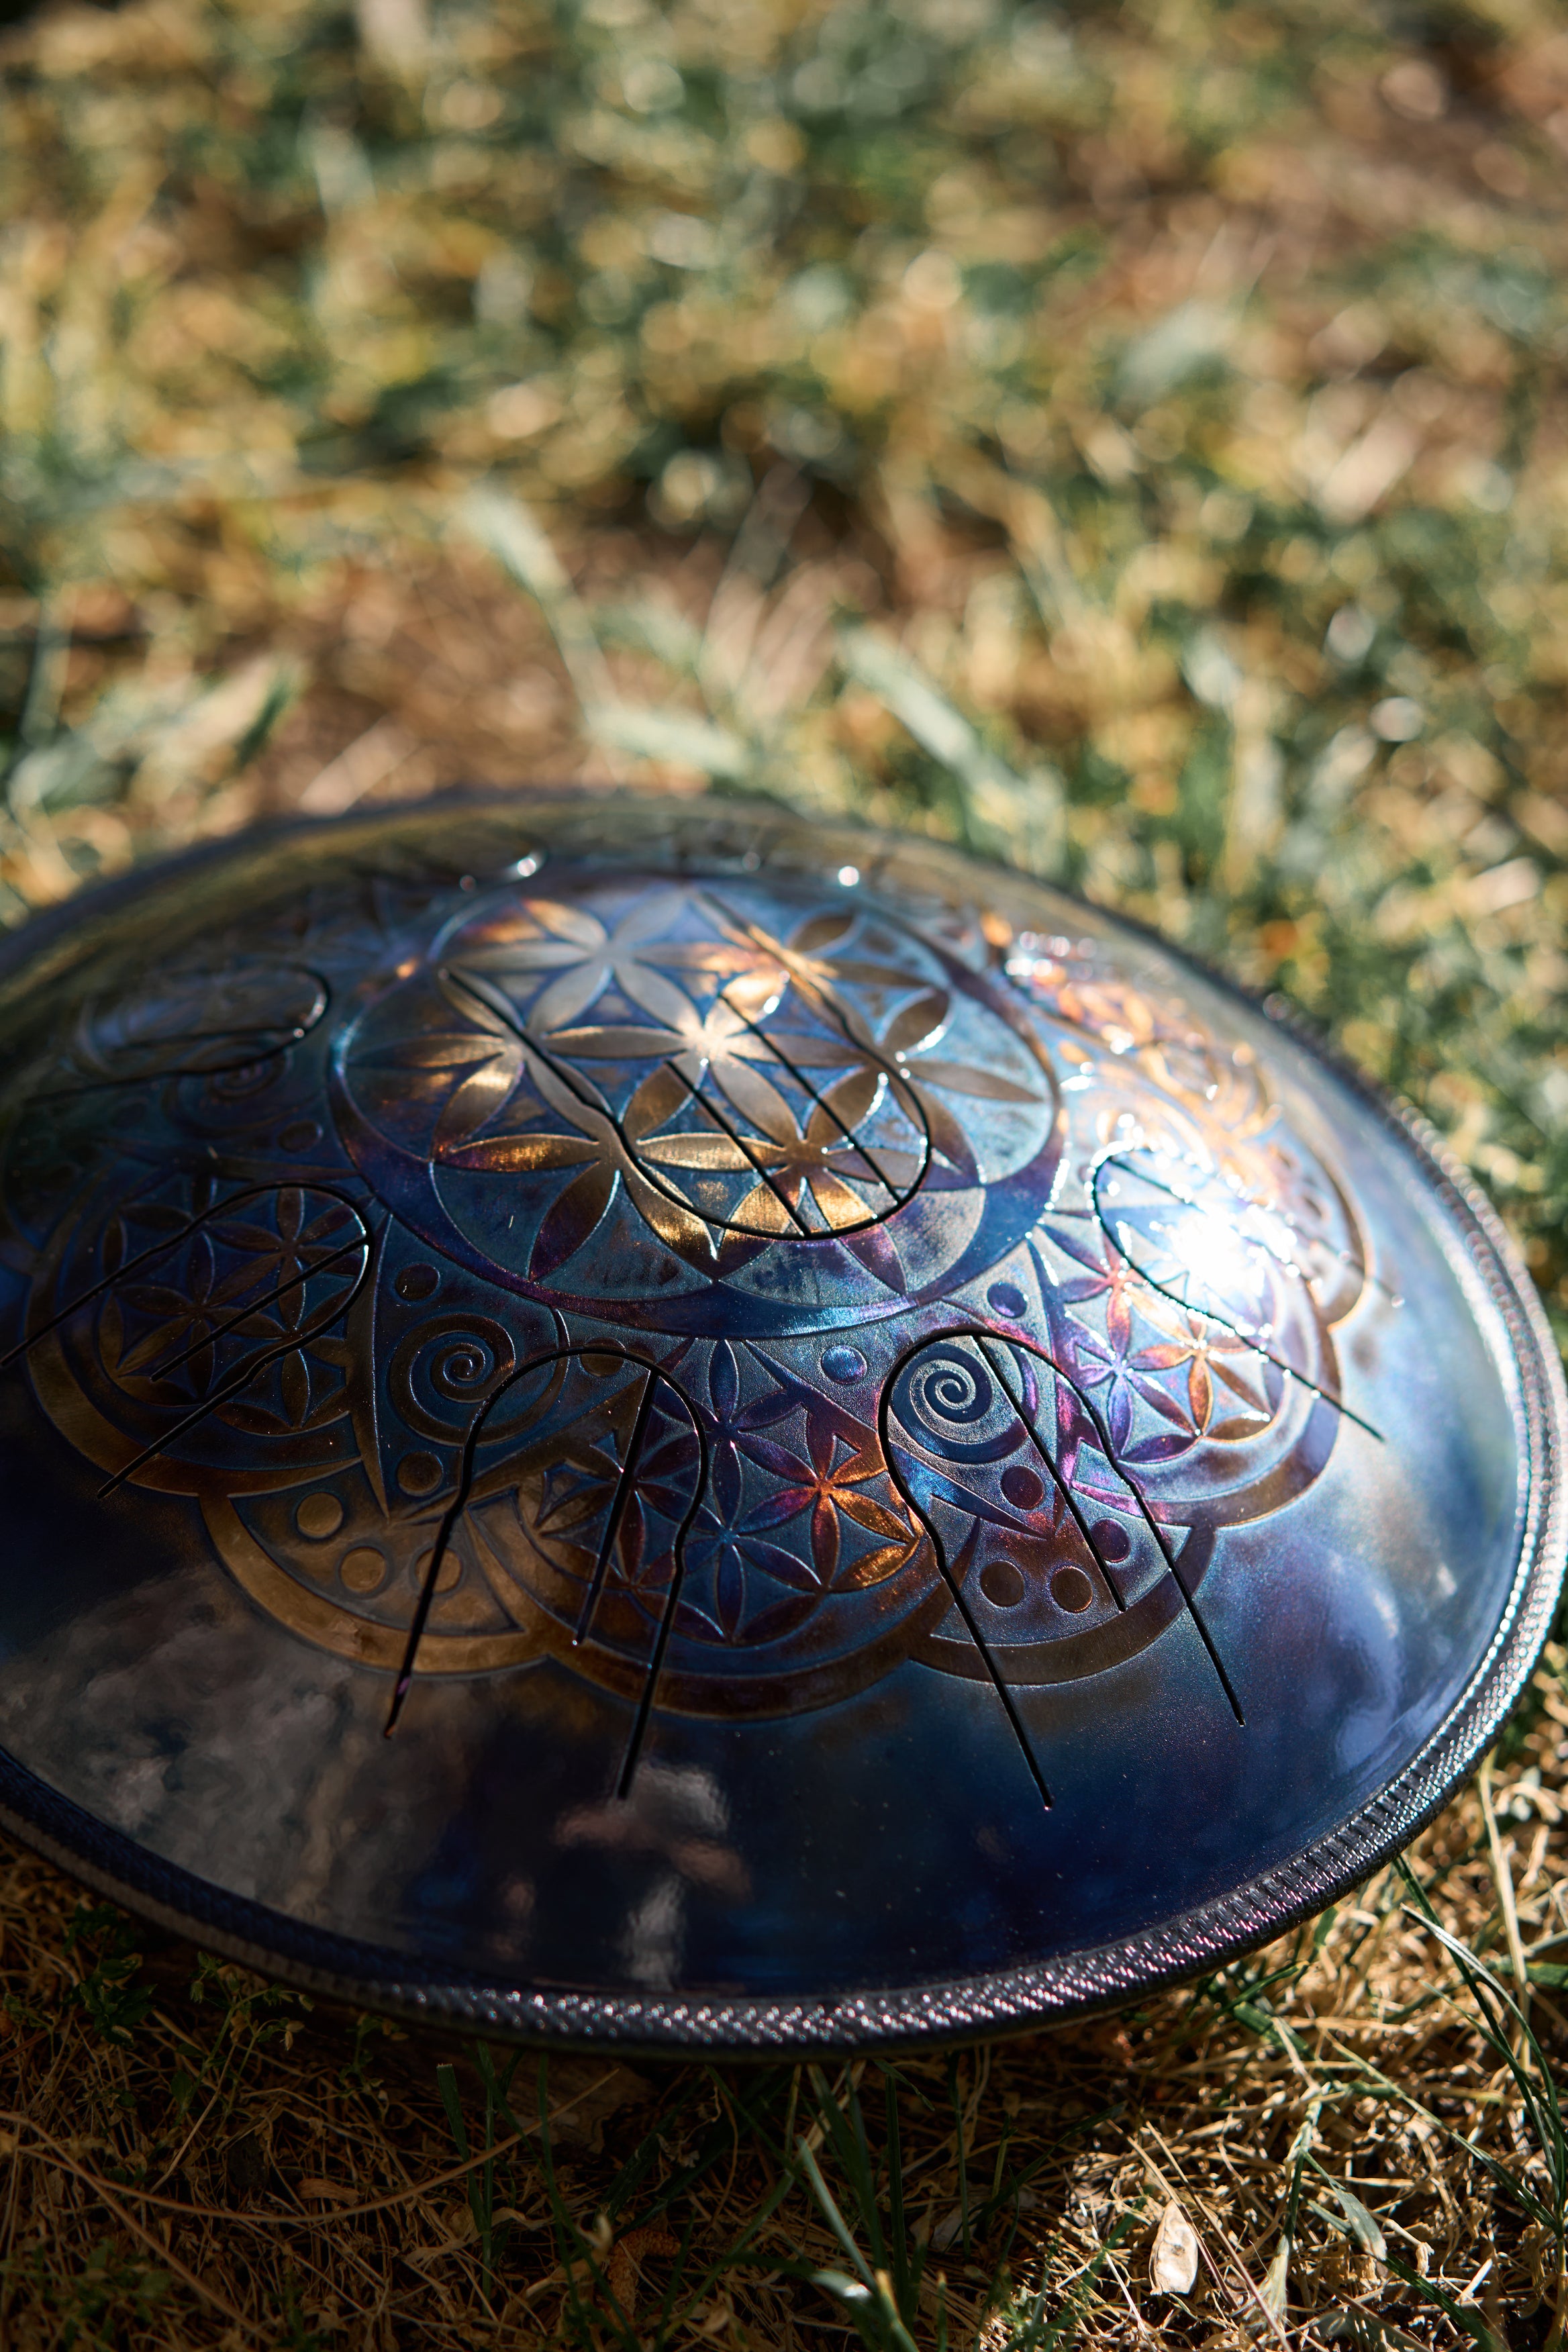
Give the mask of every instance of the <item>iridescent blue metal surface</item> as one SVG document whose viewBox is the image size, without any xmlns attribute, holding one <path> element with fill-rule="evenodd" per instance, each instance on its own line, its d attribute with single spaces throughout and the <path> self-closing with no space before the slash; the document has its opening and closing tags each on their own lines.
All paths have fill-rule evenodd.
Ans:
<svg viewBox="0 0 1568 2352">
<path fill-rule="evenodd" d="M 905 2038 L 1038 2019 L 1223 1955 L 1327 1898 L 1407 1835 L 1473 1759 L 1529 1671 L 1560 1580 L 1561 1382 L 1526 1284 L 1491 1218 L 1391 1112 L 1246 1002 L 1109 917 L 948 852 L 752 810 L 584 794 L 418 811 L 241 842 L 110 893 L 19 939 L 2 982 L 0 1810 L 99 1885 L 298 1979 L 545 2037 L 782 2048 Z"/>
</svg>

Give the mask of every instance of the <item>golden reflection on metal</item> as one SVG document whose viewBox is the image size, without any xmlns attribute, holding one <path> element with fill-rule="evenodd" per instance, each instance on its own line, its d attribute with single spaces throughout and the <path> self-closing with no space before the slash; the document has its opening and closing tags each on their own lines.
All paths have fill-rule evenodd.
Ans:
<svg viewBox="0 0 1568 2352">
<path fill-rule="evenodd" d="M 1286 1127 L 1251 1046 L 1223 1040 L 1181 999 L 1135 983 L 1095 946 L 1023 934 L 988 909 L 962 945 L 868 894 L 763 875 L 696 879 L 569 862 L 429 901 L 386 942 L 374 922 L 306 917 L 277 961 L 244 932 L 88 1007 L 13 1090 L 10 1155 L 36 1241 L 21 1355 L 47 1413 L 106 1479 L 193 1497 L 223 1559 L 257 1602 L 302 1637 L 395 1673 L 389 1732 L 422 1676 L 511 1671 L 547 1657 L 638 1709 L 634 1756 L 650 1709 L 746 1720 L 827 1705 L 911 1661 L 994 1684 L 1043 1796 L 1047 1780 L 1015 1711 L 1012 1688 L 1097 1674 L 1190 1618 L 1237 1719 L 1242 1710 L 1198 1596 L 1218 1530 L 1286 1509 L 1320 1475 L 1347 1425 L 1361 1443 L 1377 1432 L 1347 1400 L 1333 1335 L 1364 1292 L 1367 1246 L 1343 1176 Z M 113 1087 L 114 1118 L 81 1117 L 82 1180 L 34 1198 L 63 1104 Z M 985 1391 L 994 1419 L 982 1478 L 965 1432 Z"/>
</svg>

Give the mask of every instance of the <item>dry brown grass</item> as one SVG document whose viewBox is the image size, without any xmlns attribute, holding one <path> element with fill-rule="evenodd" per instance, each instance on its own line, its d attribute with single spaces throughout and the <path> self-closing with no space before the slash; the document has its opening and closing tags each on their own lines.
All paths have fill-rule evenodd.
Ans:
<svg viewBox="0 0 1568 2352">
<path fill-rule="evenodd" d="M 13 1850 L 3 1889 L 5 2330 L 17 2348 L 71 2341 L 183 2345 L 826 2344 L 852 2334 L 829 2296 L 797 2273 L 845 2263 L 807 2183 L 789 2175 L 790 2126 L 820 2148 L 826 2108 L 858 2090 L 874 2153 L 887 2148 L 883 2068 L 864 2061 L 813 2077 L 781 2068 L 699 2068 L 584 2057 L 520 2061 L 510 2102 L 524 2137 L 494 2117 L 494 2158 L 483 2161 L 485 2089 L 471 2050 L 321 2011 L 174 1942 L 128 1932 L 45 1865 Z M 1236 2345 L 1453 2340 L 1442 2294 L 1502 2343 L 1540 2342 L 1559 2291 L 1555 2249 L 1498 2179 L 1551 2197 L 1506 2067 L 1396 1868 L 1321 1920 L 1220 1976 L 1116 2015 L 990 2047 L 909 2058 L 894 2069 L 907 2223 L 931 2248 L 916 2335 L 924 2343 L 1044 2346 L 1056 2324 L 1090 2342 Z M 1560 2049 L 1568 1930 L 1568 1853 L 1558 1801 L 1568 1717 L 1553 1651 L 1521 1725 L 1489 1773 L 1422 1838 L 1410 1862 L 1441 1923 L 1506 1981 L 1516 1931 L 1531 1979 L 1532 2021 L 1547 2049 Z M 1198 2233 L 1199 2283 L 1182 2299 L 1151 2293 L 1150 2243 L 1172 2199 Z M 1388 2263 L 1346 2235 L 1336 2182 L 1377 2220 Z M 553 2189 L 538 2150 L 540 2095 L 552 2119 Z M 837 2198 L 856 2211 L 830 2143 L 821 2159 Z M 460 2151 L 438 2074 L 443 2066 L 470 2144 Z M 782 2184 L 785 2191 L 737 2262 L 732 2252 Z"/>
</svg>

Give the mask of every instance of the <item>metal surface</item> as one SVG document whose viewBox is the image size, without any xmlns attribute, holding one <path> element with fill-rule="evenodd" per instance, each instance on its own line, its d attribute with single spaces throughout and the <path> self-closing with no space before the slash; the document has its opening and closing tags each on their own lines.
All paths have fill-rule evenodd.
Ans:
<svg viewBox="0 0 1568 2352">
<path fill-rule="evenodd" d="M 397 814 L 243 841 L 92 898 L 14 943 L 1 984 L 0 1811 L 75 1870 L 225 1949 L 364 2000 L 564 2040 L 779 2048 L 898 2040 L 1035 2021 L 1225 1955 L 1328 1898 L 1409 1834 L 1479 1752 L 1529 1672 L 1561 1580 L 1562 1382 L 1528 1286 L 1489 1213 L 1395 1114 L 1236 995 L 1109 917 L 948 852 L 746 809 L 582 794 Z"/>
</svg>

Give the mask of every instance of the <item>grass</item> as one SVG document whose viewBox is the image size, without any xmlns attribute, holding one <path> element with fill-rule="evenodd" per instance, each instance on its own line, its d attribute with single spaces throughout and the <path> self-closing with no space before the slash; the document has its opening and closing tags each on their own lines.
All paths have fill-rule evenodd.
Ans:
<svg viewBox="0 0 1568 2352">
<path fill-rule="evenodd" d="M 0 917 L 14 922 L 100 872 L 256 816 L 531 775 L 742 788 L 928 830 L 1060 877 L 1293 1003 L 1427 1111 L 1498 1199 L 1568 1329 L 1568 734 L 1567 23 L 1547 0 L 1167 0 L 1019 8 L 998 0 L 141 0 L 43 13 L 0 52 Z M 1004 2346 L 1494 2343 L 1561 2350 L 1566 2159 L 1556 2090 L 1568 1997 L 1563 1654 L 1552 1652 L 1499 1757 L 1397 1869 L 1288 1942 L 1202 1985 L 1050 2037 L 845 2071 L 663 2069 L 449 2049 L 321 2011 L 128 1926 L 17 1852 L 0 1878 L 1 2336 L 8 2346 Z M 1191 2295 L 1152 2291 L 1152 2242 L 1174 2200 L 1200 2246 Z"/>
<path fill-rule="evenodd" d="M 630 2066 L 614 2057 L 551 2059 L 434 2041 L 321 2009 L 88 1905 L 42 1864 L 16 1855 L 3 1890 L 5 2324 L 13 2343 L 653 2346 L 861 2342 L 888 2352 L 963 2344 L 1030 2352 L 1069 2342 L 1443 2344 L 1558 2342 L 1568 2158 L 1553 2081 L 1568 1925 L 1550 1772 L 1562 1743 L 1563 1653 L 1550 1654 L 1528 1718 L 1483 1782 L 1360 1896 L 1247 1963 L 1120 2015 L 994 2046 L 837 2068 Z M 1190 2294 L 1151 2293 L 1150 2242 L 1173 2200 L 1197 2232 L 1200 2269 Z"/>
</svg>

